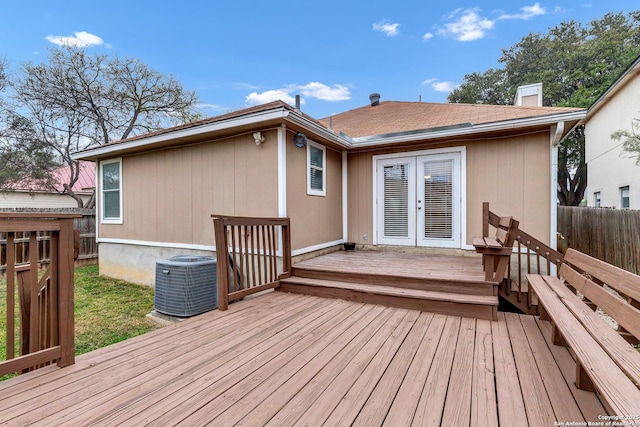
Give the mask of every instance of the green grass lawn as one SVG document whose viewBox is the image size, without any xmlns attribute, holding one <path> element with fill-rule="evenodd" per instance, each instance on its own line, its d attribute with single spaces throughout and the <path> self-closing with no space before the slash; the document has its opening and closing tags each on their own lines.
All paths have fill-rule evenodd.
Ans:
<svg viewBox="0 0 640 427">
<path fill-rule="evenodd" d="M 76 356 L 150 331 L 160 326 L 146 320 L 145 315 L 152 311 L 154 303 L 154 292 L 152 288 L 133 284 L 123 281 L 99 276 L 97 265 L 90 265 L 75 269 L 75 340 Z M 6 356 L 6 282 L 3 276 L 0 280 L 0 360 L 4 360 Z"/>
</svg>

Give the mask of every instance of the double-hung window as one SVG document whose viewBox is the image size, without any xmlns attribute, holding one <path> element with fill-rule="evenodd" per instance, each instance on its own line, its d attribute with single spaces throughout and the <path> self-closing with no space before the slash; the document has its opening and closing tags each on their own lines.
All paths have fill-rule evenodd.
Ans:
<svg viewBox="0 0 640 427">
<path fill-rule="evenodd" d="M 100 164 L 101 216 L 101 223 L 107 223 L 122 224 L 122 160 L 119 158 L 101 162 Z"/>
<path fill-rule="evenodd" d="M 620 187 L 621 204 L 621 208 L 624 209 L 629 209 L 630 207 L 630 201 L 629 186 Z"/>
<path fill-rule="evenodd" d="M 317 196 L 326 196 L 326 148 L 321 145 L 310 142 L 307 145 L 307 194 Z"/>
</svg>

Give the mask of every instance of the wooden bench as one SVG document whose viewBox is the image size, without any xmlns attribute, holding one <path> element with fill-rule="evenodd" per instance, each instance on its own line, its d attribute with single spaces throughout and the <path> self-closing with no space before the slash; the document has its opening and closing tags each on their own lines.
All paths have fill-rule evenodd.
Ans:
<svg viewBox="0 0 640 427">
<path fill-rule="evenodd" d="M 510 217 L 501 217 L 494 237 L 477 237 L 473 239 L 473 245 L 477 253 L 483 254 L 483 264 L 485 272 L 485 280 L 500 283 L 504 278 L 508 267 L 513 246 L 516 237 L 515 233 L 519 226 L 519 222 Z"/>
<path fill-rule="evenodd" d="M 637 346 L 640 331 L 640 277 L 569 248 L 560 269 L 559 276 L 526 275 L 530 285 L 538 296 L 542 318 L 552 321 L 553 344 L 569 346 L 576 358 L 576 386 L 580 389 L 596 391 L 610 415 L 629 416 L 640 416 L 640 353 L 630 342 Z M 597 307 L 619 323 L 619 329 L 615 330 L 595 311 Z M 640 424 L 640 419 L 629 420 Z M 620 296 L 615 295 L 611 290 L 617 291 Z M 603 284 L 611 289 L 606 289 Z"/>
</svg>

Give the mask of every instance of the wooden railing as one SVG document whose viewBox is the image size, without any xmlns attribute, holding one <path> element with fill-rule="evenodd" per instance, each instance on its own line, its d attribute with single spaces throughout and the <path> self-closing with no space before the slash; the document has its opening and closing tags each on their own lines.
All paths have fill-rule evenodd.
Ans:
<svg viewBox="0 0 640 427">
<path fill-rule="evenodd" d="M 564 259 L 563 254 L 538 240 L 518 227 L 516 233 L 514 247 L 515 253 L 512 254 L 512 261 L 514 256 L 517 258 L 514 266 L 517 271 L 514 272 L 510 262 L 506 282 L 502 284 L 505 286 L 505 291 L 509 296 L 514 286 L 518 302 L 522 301 L 525 297 L 528 308 L 532 308 L 531 294 L 526 283 L 526 274 L 553 274 L 552 265 L 556 268 L 555 273 L 557 276 L 557 272 Z M 497 227 L 501 217 L 489 210 L 489 203 L 485 202 L 483 205 L 483 238 L 489 235 L 489 225 Z"/>
<path fill-rule="evenodd" d="M 0 232 L 6 233 L 6 241 L 1 248 L 6 255 L 6 360 L 0 363 L 0 376 L 16 372 L 23 372 L 55 362 L 60 366 L 66 366 L 74 363 L 75 356 L 74 343 L 74 255 L 75 251 L 73 221 L 78 214 L 0 213 Z M 38 258 L 38 236 L 43 232 L 50 232 L 49 263 L 43 274 Z M 20 240 L 25 232 L 28 236 L 28 246 L 27 259 L 20 258 L 16 251 L 16 241 Z M 17 346 L 20 354 L 15 356 Z"/>
<path fill-rule="evenodd" d="M 98 258 L 98 254 L 95 229 L 95 211 L 85 210 L 80 211 L 81 216 L 74 217 L 74 229 L 79 231 L 79 251 L 76 261 L 89 262 Z M 50 257 L 51 233 L 47 231 L 37 231 L 37 241 L 38 261 L 41 266 L 48 265 Z M 16 263 L 29 263 L 29 245 L 30 237 L 29 233 L 18 233 L 14 236 L 16 260 Z M 6 252 L 0 249 L 0 274 L 4 274 L 6 270 Z M 6 233 L 0 231 L 0 248 L 5 248 L 7 241 Z M 59 212 L 43 210 L 37 214 L 43 213 L 55 217 L 62 213 L 77 213 L 75 212 Z M 10 214 L 18 213 L 22 214 L 27 212 L 18 211 L 4 212 Z M 36 211 L 29 211 L 30 214 Z"/>
<path fill-rule="evenodd" d="M 289 218 L 260 218 L 213 215 L 217 263 L 218 303 L 219 310 L 227 310 L 229 301 L 237 300 L 257 292 L 278 287 L 280 278 L 289 277 L 291 273 L 291 256 L 290 223 Z M 278 266 L 279 251 L 283 266 Z"/>
</svg>

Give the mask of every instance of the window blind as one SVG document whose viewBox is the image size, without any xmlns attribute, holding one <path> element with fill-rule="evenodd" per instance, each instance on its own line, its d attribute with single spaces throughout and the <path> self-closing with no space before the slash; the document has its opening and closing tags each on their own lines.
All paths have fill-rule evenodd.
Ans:
<svg viewBox="0 0 640 427">
<path fill-rule="evenodd" d="M 448 239 L 453 238 L 453 181 L 453 160 L 440 160 L 434 161 L 424 162 L 424 238 L 431 239 L 435 238 Z"/>
<path fill-rule="evenodd" d="M 323 150 L 312 146 L 310 146 L 309 160 L 310 160 L 309 164 L 310 170 L 309 168 L 310 189 L 323 191 L 323 175 L 324 171 L 323 158 Z"/>
<path fill-rule="evenodd" d="M 383 199 L 384 207 L 384 237 L 409 237 L 409 188 L 408 165 L 406 164 L 384 166 L 384 195 Z"/>
</svg>

